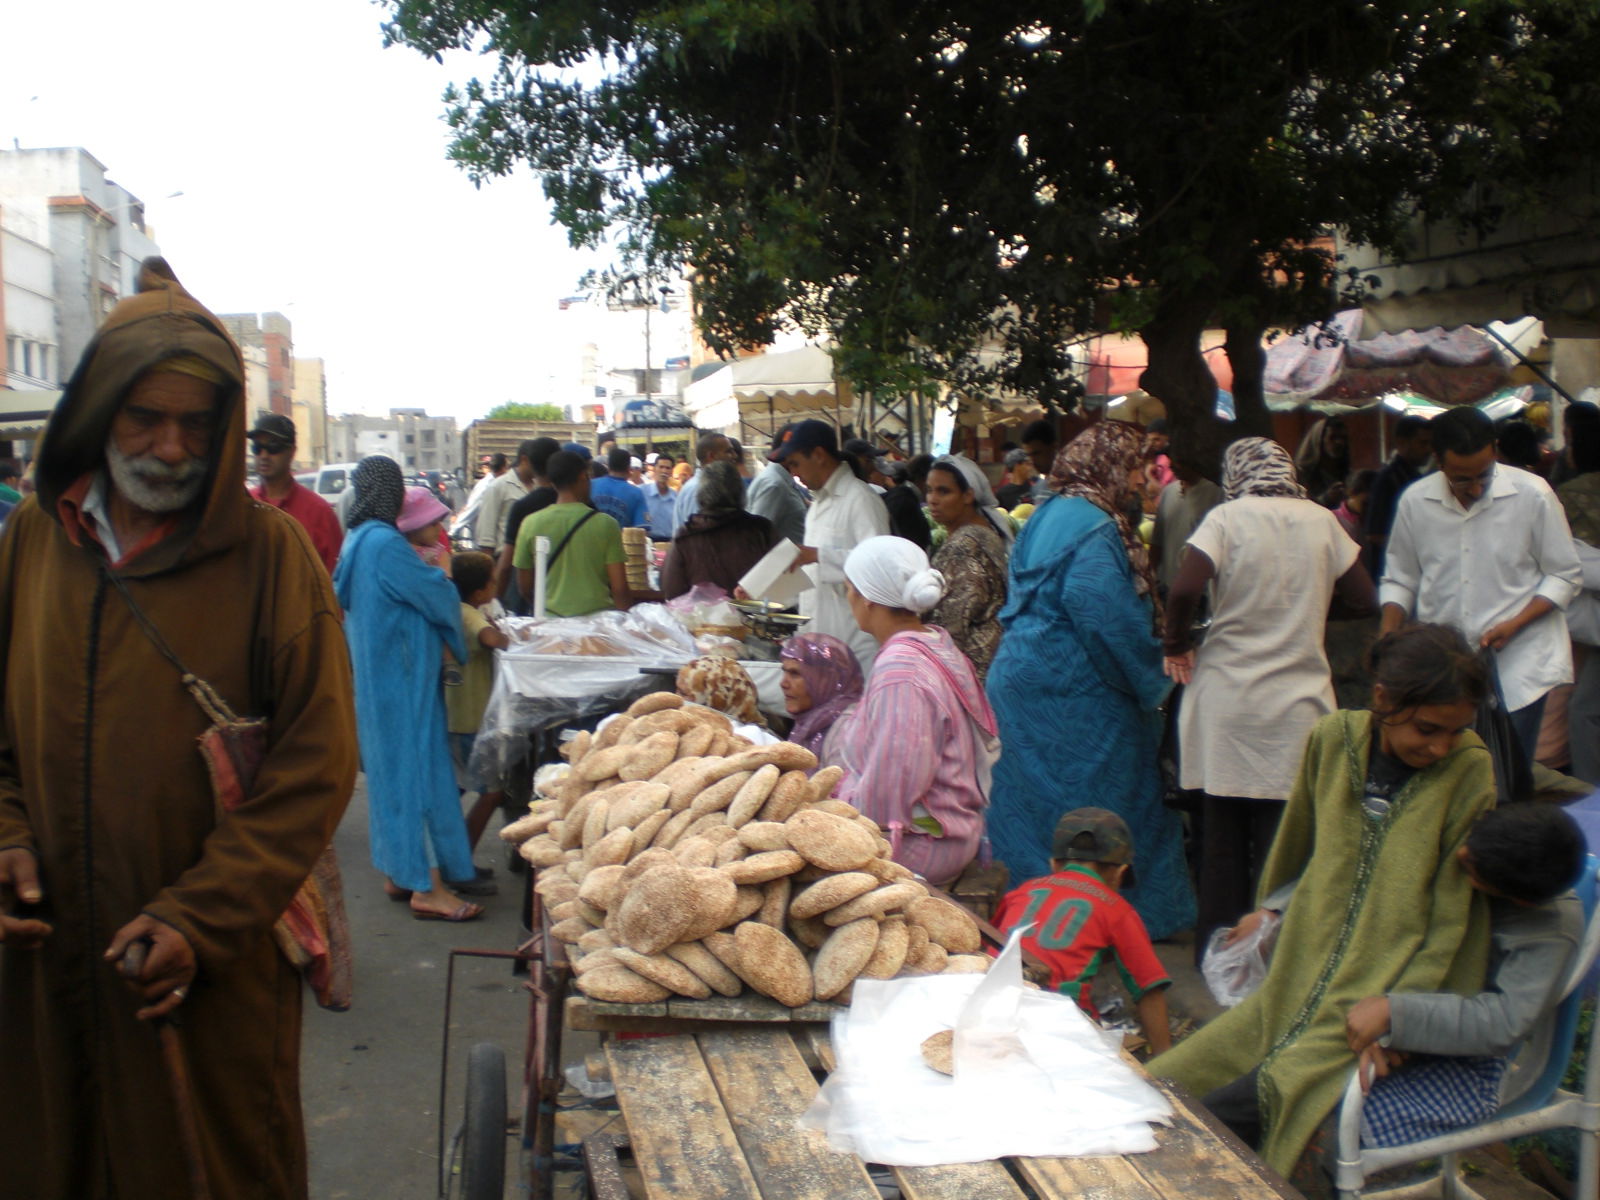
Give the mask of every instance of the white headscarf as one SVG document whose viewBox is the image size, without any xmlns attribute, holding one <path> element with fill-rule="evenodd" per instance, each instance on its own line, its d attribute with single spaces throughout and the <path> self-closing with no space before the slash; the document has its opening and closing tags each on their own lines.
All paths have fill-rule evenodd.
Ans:
<svg viewBox="0 0 1600 1200">
<path fill-rule="evenodd" d="M 930 567 L 927 556 L 915 543 L 903 538 L 885 535 L 868 538 L 856 546 L 845 559 L 844 572 L 847 579 L 866 600 L 888 607 L 904 609 L 920 614 L 933 609 L 944 595 L 946 584 L 942 573 Z"/>
<path fill-rule="evenodd" d="M 959 472 L 974 496 L 975 503 L 980 513 L 1008 545 L 1014 540 L 1014 531 L 1010 520 L 1000 508 L 995 494 L 984 472 L 973 460 L 961 455 L 945 455 L 938 458 L 931 466 L 948 466 Z"/>
</svg>

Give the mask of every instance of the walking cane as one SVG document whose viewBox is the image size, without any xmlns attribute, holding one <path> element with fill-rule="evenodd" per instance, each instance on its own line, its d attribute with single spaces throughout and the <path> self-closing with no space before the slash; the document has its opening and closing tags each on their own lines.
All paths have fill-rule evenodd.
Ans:
<svg viewBox="0 0 1600 1200">
<path fill-rule="evenodd" d="M 202 1156 L 194 1110 L 192 1090 L 187 1066 L 178 1034 L 176 1019 L 169 1014 L 154 1019 L 176 1113 L 180 1139 L 188 1170 L 192 1200 L 212 1200 Z M 119 973 L 129 979 L 137 979 L 143 968 L 149 948 L 149 941 L 139 940 L 129 945 L 118 964 Z"/>
</svg>

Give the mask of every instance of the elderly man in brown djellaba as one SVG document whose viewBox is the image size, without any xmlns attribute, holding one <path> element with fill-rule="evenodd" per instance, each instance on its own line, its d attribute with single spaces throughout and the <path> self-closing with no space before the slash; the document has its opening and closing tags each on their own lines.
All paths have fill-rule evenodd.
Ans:
<svg viewBox="0 0 1600 1200">
<path fill-rule="evenodd" d="M 218 321 L 183 289 L 162 260 L 146 260 L 138 294 L 118 304 L 84 354 L 42 439 L 35 490 L 0 533 L 0 707 L 0 1195 L 42 1200 L 170 1200 L 193 1195 L 200 1174 L 214 1197 L 305 1197 L 307 1182 L 299 1087 L 302 979 L 275 945 L 272 929 L 329 842 L 353 785 L 357 756 L 347 655 L 330 581 L 303 529 L 287 514 L 252 500 L 246 490 L 242 357 Z M 266 722 L 258 764 L 230 808 L 197 745 L 217 710 Z M 210 712 L 184 682 L 184 671 L 211 686 Z M 176 1101 L 174 1080 L 187 1076 L 193 1103 Z"/>
</svg>

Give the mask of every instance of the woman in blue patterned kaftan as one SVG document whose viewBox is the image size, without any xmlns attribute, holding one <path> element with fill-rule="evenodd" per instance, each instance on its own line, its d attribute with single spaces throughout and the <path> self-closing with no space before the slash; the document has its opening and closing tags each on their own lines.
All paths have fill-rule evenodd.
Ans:
<svg viewBox="0 0 1600 1200">
<path fill-rule="evenodd" d="M 1105 807 L 1122 817 L 1133 835 L 1136 883 L 1124 891 L 1154 938 L 1166 937 L 1194 924 L 1195 902 L 1183 853 L 1181 819 L 1162 804 L 1157 752 L 1162 728 L 1158 708 L 1170 689 L 1156 632 L 1155 592 L 1143 546 L 1124 513 L 1126 503 L 1141 485 L 1146 467 L 1143 430 L 1124 422 L 1102 421 L 1062 449 L 1051 472 L 1052 496 L 1032 515 L 1011 552 L 1007 603 L 998 615 L 1005 632 L 987 678 L 987 691 L 998 721 L 1003 751 L 994 770 L 988 832 L 994 855 L 1006 863 L 1014 883 L 1048 874 L 1052 830 L 1062 813 L 1081 806 Z"/>
</svg>

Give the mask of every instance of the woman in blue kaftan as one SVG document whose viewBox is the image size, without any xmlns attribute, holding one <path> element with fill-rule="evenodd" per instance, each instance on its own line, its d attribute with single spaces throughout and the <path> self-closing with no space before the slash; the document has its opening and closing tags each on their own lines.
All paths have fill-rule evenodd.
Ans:
<svg viewBox="0 0 1600 1200">
<path fill-rule="evenodd" d="M 1193 925 L 1196 906 L 1183 852 L 1181 819 L 1163 805 L 1157 753 L 1163 725 L 1158 710 L 1171 686 L 1163 671 L 1161 644 L 1156 635 L 1155 596 L 1144 548 L 1123 511 L 1145 477 L 1144 431 L 1128 423 L 1102 420 L 1063 448 L 1050 475 L 1055 495 L 1032 514 L 1011 553 L 1007 601 L 998 617 L 1005 632 L 987 678 L 987 691 L 998 721 L 1003 751 L 995 767 L 987 830 L 994 855 L 1007 864 L 1013 884 L 1048 874 L 1052 832 L 1060 816 L 1085 805 L 1106 808 L 1122 816 L 1133 836 L 1136 882 L 1124 891 L 1153 938 L 1163 938 Z"/>
<path fill-rule="evenodd" d="M 420 919 L 468 920 L 482 913 L 481 906 L 465 903 L 447 889 L 443 879 L 473 879 L 475 872 L 450 759 L 441 677 L 442 649 L 448 647 L 460 662 L 466 659 L 458 593 L 442 571 L 423 562 L 395 525 L 403 501 L 404 479 L 394 461 L 374 456 L 359 464 L 352 479 L 356 494 L 347 535 L 332 580 L 346 618 L 345 628 L 354 672 L 357 725 L 368 794 L 371 853 L 374 864 L 388 879 L 390 893 L 398 898 L 409 890 L 412 914 Z"/>
</svg>

